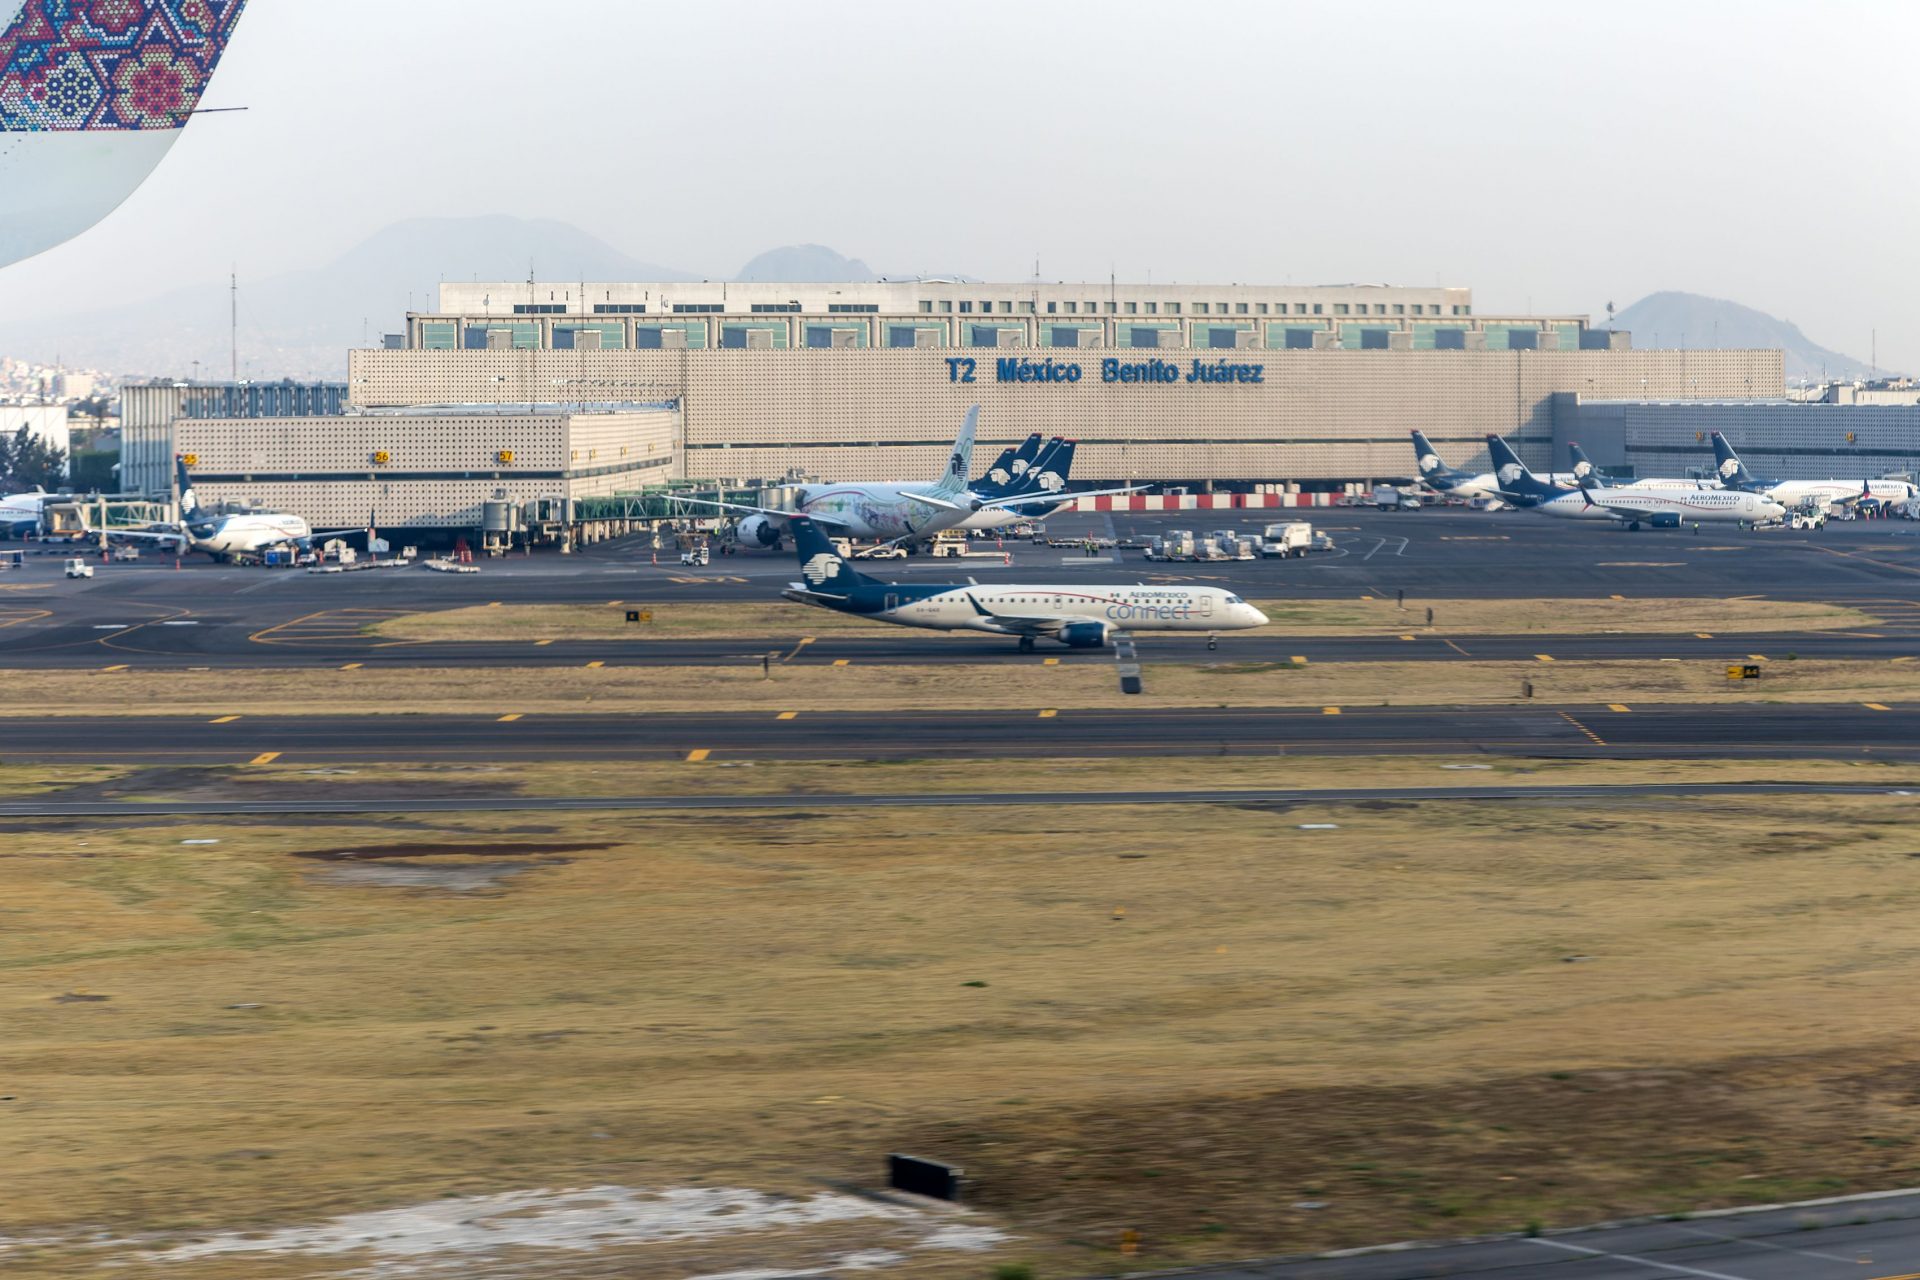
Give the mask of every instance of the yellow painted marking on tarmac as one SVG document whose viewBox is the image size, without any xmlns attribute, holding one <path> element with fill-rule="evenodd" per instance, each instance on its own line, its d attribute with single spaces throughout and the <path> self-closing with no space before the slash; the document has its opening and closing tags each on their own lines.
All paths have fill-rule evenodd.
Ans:
<svg viewBox="0 0 1920 1280">
<path fill-rule="evenodd" d="M 1561 710 L 1560 716 L 1590 739 L 1594 744 L 1605 747 L 1607 743 L 1596 733 L 1569 713 Z"/>
<path fill-rule="evenodd" d="M 1534 654 L 1536 660 L 1542 662 L 1552 662 L 1556 660 L 1551 655 L 1545 654 Z"/>
<path fill-rule="evenodd" d="M 1897 1275 L 1878 1277 L 1873 1280 L 1920 1280 L 1920 1272 L 1913 1272 Z"/>
<path fill-rule="evenodd" d="M 618 607 L 622 605 L 624 601 L 618 600 L 611 600 L 606 603 L 610 607 Z"/>
<path fill-rule="evenodd" d="M 340 670 L 354 670 L 361 669 L 364 664 L 359 662 L 352 662 L 343 665 Z"/>
<path fill-rule="evenodd" d="M 1696 632 L 1694 637 L 1701 639 L 1712 639 L 1713 637 L 1711 633 Z"/>
<path fill-rule="evenodd" d="M 487 607 L 500 607 L 502 602 L 498 601 L 490 601 Z"/>
<path fill-rule="evenodd" d="M 586 668 L 591 669 L 596 669 L 601 668 L 605 665 L 603 661 L 595 660 L 585 664 Z"/>
<path fill-rule="evenodd" d="M 1906 663 L 1915 661 L 1915 656 L 1901 656 L 1890 659 L 1890 663 Z"/>
<path fill-rule="evenodd" d="M 271 763 L 280 757 L 282 753 L 277 751 L 261 753 L 250 760 L 248 764 L 257 766 Z"/>
<path fill-rule="evenodd" d="M 792 650 L 781 659 L 783 663 L 789 662 L 799 654 L 803 648 L 814 643 L 816 638 L 812 636 L 807 636 L 801 638 Z"/>
<path fill-rule="evenodd" d="M 850 665 L 850 659 L 838 659 L 833 661 L 833 665 L 837 667 L 842 667 Z"/>
<path fill-rule="evenodd" d="M 693 749 L 688 752 L 685 758 L 687 762 L 698 762 L 705 761 L 710 754 L 710 749 Z"/>
<path fill-rule="evenodd" d="M 221 724 L 230 723 L 239 720 L 242 716 L 235 714 L 229 714 L 210 720 L 209 724 Z"/>
<path fill-rule="evenodd" d="M 1341 708 L 1337 706 L 1323 706 L 1322 711 L 1322 715 L 1338 715 L 1342 714 Z"/>
<path fill-rule="evenodd" d="M 111 672 L 123 671 L 129 669 L 128 664 L 115 664 L 103 668 L 104 671 Z"/>
<path fill-rule="evenodd" d="M 1371 601 L 1375 599 L 1375 597 L 1368 595 L 1361 595 L 1360 598 L 1363 601 Z"/>
<path fill-rule="evenodd" d="M 522 718 L 523 713 L 508 713 L 498 717 L 497 722 L 502 723 L 514 722 Z"/>
<path fill-rule="evenodd" d="M 1868 709 L 1879 711 L 1889 711 L 1890 709 L 1887 705 L 1875 702 L 1863 702 L 1862 705 Z"/>
<path fill-rule="evenodd" d="M 1757 653 L 1747 655 L 1749 661 L 1756 662 L 1764 662 L 1768 660 L 1766 655 Z"/>
<path fill-rule="evenodd" d="M 1038 718 L 1054 718 L 1058 714 L 1057 709 L 1043 709 L 1038 712 Z"/>
<path fill-rule="evenodd" d="M 1304 666 L 1308 665 L 1308 660 L 1305 656 L 1299 655 L 1293 655 L 1290 659 L 1291 665 L 1298 666 Z"/>
<path fill-rule="evenodd" d="M 1610 710 L 1617 713 L 1626 713 L 1630 712 L 1631 708 L 1624 704 L 1612 703 L 1608 705 Z"/>
<path fill-rule="evenodd" d="M 1744 595 L 1727 598 L 1732 601 L 1746 601 L 1751 600 L 1764 599 L 1765 595 Z"/>
<path fill-rule="evenodd" d="M 1612 594 L 1609 598 L 1616 601 L 1623 601 L 1627 598 L 1621 594 Z"/>
<path fill-rule="evenodd" d="M 786 721 L 794 720 L 798 713 L 793 711 L 786 711 L 778 714 L 776 718 L 779 720 Z"/>
<path fill-rule="evenodd" d="M 1415 636 L 1410 634 L 1402 634 L 1399 638 L 1404 641 L 1415 641 Z"/>
<path fill-rule="evenodd" d="M 544 639 L 534 642 L 536 647 L 542 647 L 551 645 L 554 641 L 551 639 Z"/>
<path fill-rule="evenodd" d="M 1043 665 L 1050 666 L 1059 665 L 1060 661 L 1059 657 L 1051 657 L 1043 659 Z"/>
</svg>

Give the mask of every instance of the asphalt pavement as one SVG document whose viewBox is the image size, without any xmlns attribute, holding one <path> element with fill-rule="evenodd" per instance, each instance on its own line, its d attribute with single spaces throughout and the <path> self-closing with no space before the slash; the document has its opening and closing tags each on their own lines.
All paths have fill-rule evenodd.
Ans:
<svg viewBox="0 0 1920 1280">
<path fill-rule="evenodd" d="M 1920 754 L 1920 704 L 1693 704 L 1121 709 L 1034 708 L 1026 710 L 558 715 L 519 713 L 504 705 L 483 715 L 282 716 L 225 714 L 211 706 L 206 717 L 17 717 L 7 719 L 7 760 L 209 763 L 385 761 L 712 760 L 973 758 L 1488 753 L 1590 758 L 1679 757 L 1913 758 Z"/>
<path fill-rule="evenodd" d="M 1900 1192 L 1737 1212 L 1694 1215 L 1688 1218 L 1457 1244 L 1366 1251 L 1345 1256 L 1249 1263 L 1162 1274 L 1187 1280 L 1493 1280 L 1671 1280 L 1672 1276 L 1707 1280 L 1920 1280 L 1920 1192 Z"/>
</svg>

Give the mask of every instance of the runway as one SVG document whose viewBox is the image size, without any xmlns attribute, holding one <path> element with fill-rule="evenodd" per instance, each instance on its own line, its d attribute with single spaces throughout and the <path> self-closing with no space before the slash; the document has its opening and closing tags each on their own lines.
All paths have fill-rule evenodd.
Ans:
<svg viewBox="0 0 1920 1280">
<path fill-rule="evenodd" d="M 1689 1218 L 1458 1244 L 1367 1252 L 1345 1257 L 1247 1263 L 1159 1274 L 1167 1280 L 1430 1280 L 1651 1280 L 1692 1277 L 1696 1280 L 1913 1280 L 1920 1263 L 1920 1193 L 1901 1191 L 1755 1210 L 1693 1215 Z"/>
<path fill-rule="evenodd" d="M 1920 729 L 1913 705 L 1880 703 L 1695 705 L 1651 703 L 1571 706 L 1219 708 L 1118 710 L 1032 709 L 1027 710 L 563 715 L 521 715 L 508 706 L 469 716 L 234 716 L 209 707 L 207 718 L 117 717 L 12 718 L 5 720 L 11 761 L 170 762 L 184 764 L 594 760 L 892 760 L 936 757 L 1001 758 L 1487 753 L 1590 758 L 1680 757 L 1913 758 L 1920 755 Z"/>
<path fill-rule="evenodd" d="M 310 791 L 277 799 L 121 800 L 104 798 L 123 784 L 98 789 L 99 798 L 49 798 L 0 801 L 0 818 L 97 818 L 212 817 L 473 812 L 740 811 L 772 809 L 961 808 L 1035 806 L 1219 805 L 1270 809 L 1377 802 L 1550 802 L 1606 805 L 1629 799 L 1791 795 L 1884 796 L 1889 787 L 1825 783 L 1653 783 L 1432 787 L 1187 790 L 840 793 L 772 793 L 727 795 L 551 796 L 509 794 L 482 796 L 433 796 L 382 788 L 374 795 L 356 785 L 348 795 Z"/>
</svg>

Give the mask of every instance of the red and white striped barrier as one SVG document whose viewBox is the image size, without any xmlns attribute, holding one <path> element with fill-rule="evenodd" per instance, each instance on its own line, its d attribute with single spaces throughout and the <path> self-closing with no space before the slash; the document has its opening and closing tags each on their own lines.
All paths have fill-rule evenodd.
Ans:
<svg viewBox="0 0 1920 1280">
<path fill-rule="evenodd" d="M 1169 495 L 1147 494 L 1115 495 L 1076 499 L 1072 509 L 1082 512 L 1124 512 L 1259 509 L 1331 506 L 1335 495 L 1328 493 L 1260 493 L 1240 494 L 1219 493 L 1192 495 Z"/>
</svg>

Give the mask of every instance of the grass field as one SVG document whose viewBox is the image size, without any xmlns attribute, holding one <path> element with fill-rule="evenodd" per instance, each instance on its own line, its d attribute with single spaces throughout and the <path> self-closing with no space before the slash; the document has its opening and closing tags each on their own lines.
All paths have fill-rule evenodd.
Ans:
<svg viewBox="0 0 1920 1280">
<path fill-rule="evenodd" d="M 757 661 L 733 667 L 418 668 L 300 671 L 296 679 L 275 670 L 0 671 L 7 693 L 0 716 L 125 715 L 132 706 L 150 715 L 624 713 L 655 711 L 818 711 L 1056 707 L 1061 708 L 1494 704 L 1526 701 L 1522 683 L 1531 683 L 1534 701 L 1567 703 L 1900 701 L 1920 697 L 1920 664 L 1861 661 L 1772 661 L 1759 682 L 1728 682 L 1725 660 L 1585 662 L 1448 662 L 1146 664 L 1144 695 L 1122 695 L 1109 663 L 1043 665 L 1040 658 L 1009 655 L 1005 661 L 941 666 L 776 664 L 768 680 Z"/>
<path fill-rule="evenodd" d="M 1337 600 L 1257 600 L 1276 630 L 1303 635 L 1338 635 L 1425 630 L 1425 609 L 1434 609 L 1434 634 L 1710 632 L 1723 633 L 1833 629 L 1872 625 L 1873 619 L 1857 610 L 1819 603 L 1762 600 L 1660 599 L 1413 600 L 1404 611 L 1389 599 L 1363 597 Z M 648 603 L 625 601 L 610 605 L 494 605 L 413 614 L 374 624 L 369 632 L 391 640 L 512 642 L 548 639 L 644 640 L 650 637 L 786 638 L 809 634 L 900 634 L 900 628 L 782 601 L 746 603 Z M 652 621 L 632 625 L 624 620 L 627 608 L 648 610 Z"/>
<path fill-rule="evenodd" d="M 8 1276 L 93 1275 L 110 1250 L 80 1248 L 73 1234 L 164 1232 L 163 1244 L 469 1194 L 536 1187 L 736 1185 L 803 1194 L 840 1179 L 872 1185 L 885 1151 L 909 1149 L 966 1165 L 980 1204 L 1019 1239 L 989 1255 L 917 1256 L 882 1275 L 985 1278 L 994 1262 L 1030 1261 L 1043 1279 L 1116 1269 L 1119 1231 L 1143 1232 L 1143 1266 L 1911 1184 L 1920 1169 L 1920 1117 L 1909 1104 L 1920 1061 L 1902 1011 L 1920 974 L 1920 875 L 1907 800 L 1885 797 L 1276 808 L 785 811 L 725 815 L 517 814 L 311 822 L 0 822 L 6 1164 L 0 1234 L 41 1240 L 5 1258 Z M 501 1275 L 630 1276 L 802 1265 L 817 1242 L 790 1232 L 713 1253 L 669 1244 L 522 1261 Z M 187 1268 L 135 1267 L 114 1274 L 218 1280 L 334 1275 L 365 1259 L 216 1255 Z"/>
</svg>

